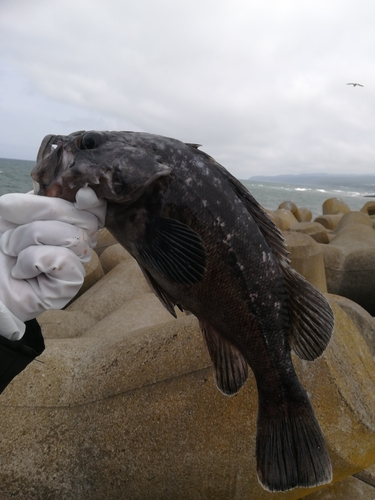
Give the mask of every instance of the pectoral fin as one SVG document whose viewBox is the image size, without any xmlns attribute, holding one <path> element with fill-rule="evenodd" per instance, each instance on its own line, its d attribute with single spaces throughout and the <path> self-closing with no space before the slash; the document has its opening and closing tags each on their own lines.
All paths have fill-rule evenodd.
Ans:
<svg viewBox="0 0 375 500">
<path fill-rule="evenodd" d="M 187 225 L 176 220 L 155 216 L 149 218 L 148 222 L 145 226 L 144 235 L 140 240 L 135 242 L 136 249 L 142 260 L 170 281 L 184 285 L 188 285 L 193 284 L 202 280 L 205 272 L 206 252 L 202 241 L 199 235 Z"/>
<path fill-rule="evenodd" d="M 144 275 L 146 280 L 153 291 L 160 301 L 168 311 L 177 319 L 177 315 L 174 309 L 176 305 L 182 311 L 182 307 L 169 296 L 158 284 L 153 278 L 147 270 L 140 265 L 140 268 Z"/>
</svg>

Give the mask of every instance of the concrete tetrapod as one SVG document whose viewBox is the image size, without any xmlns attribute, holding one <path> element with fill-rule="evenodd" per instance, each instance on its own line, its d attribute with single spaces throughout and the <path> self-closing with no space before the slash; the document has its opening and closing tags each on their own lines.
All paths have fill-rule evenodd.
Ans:
<svg viewBox="0 0 375 500">
<path fill-rule="evenodd" d="M 344 214 L 350 212 L 350 209 L 348 205 L 341 199 L 337 197 L 326 199 L 322 206 L 323 215 L 327 215 Z"/>
<path fill-rule="evenodd" d="M 311 237 L 318 243 L 329 244 L 329 238 L 328 233 L 326 228 L 320 224 L 316 222 L 299 222 L 289 227 L 289 231 L 293 232 L 297 232 L 309 235 Z"/>
<path fill-rule="evenodd" d="M 371 225 L 369 216 L 358 212 L 352 212 L 343 216 L 341 228 L 328 245 L 320 245 L 323 253 L 328 292 L 344 296 L 359 304 L 374 316 L 375 312 L 374 292 L 375 288 L 375 232 Z M 361 219 L 365 219 L 369 224 L 364 224 L 358 221 L 359 214 Z M 354 217 L 358 222 L 352 223 Z M 349 224 L 345 223 L 344 216 Z"/>
<path fill-rule="evenodd" d="M 257 399 L 254 377 L 250 377 L 242 390 L 232 398 L 225 397 L 214 386 L 211 367 L 195 317 L 187 316 L 177 320 L 119 334 L 119 321 L 107 318 L 105 335 L 64 339 L 49 339 L 40 363 L 32 363 L 1 395 L 0 499 L 4 500 L 17 499 L 63 500 L 148 499 L 279 499 L 298 499 L 315 491 L 300 489 L 274 495 L 262 489 L 257 480 L 255 470 L 255 430 Z M 338 305 L 332 300 L 336 323 L 333 339 L 322 357 L 311 364 L 294 358 L 296 369 L 309 394 L 327 441 L 333 465 L 334 481 L 338 481 L 375 463 L 375 369 L 372 357 L 358 329 Z"/>
<path fill-rule="evenodd" d="M 100 262 L 105 273 L 107 273 L 113 269 L 118 264 L 123 261 L 128 259 L 132 259 L 131 255 L 118 243 L 110 246 L 105 250 L 102 253 L 100 257 Z"/>
<path fill-rule="evenodd" d="M 327 286 L 325 273 L 324 262 L 321 246 L 311 237 L 307 234 L 291 231 L 287 232 L 283 232 L 292 267 L 298 271 L 301 275 L 323 293 L 327 293 Z"/>
<path fill-rule="evenodd" d="M 307 222 L 311 221 L 312 217 L 312 213 L 308 208 L 304 207 L 297 207 L 294 202 L 288 201 L 284 201 L 279 205 L 278 209 L 285 209 L 290 211 L 294 216 L 297 220 L 299 222 Z"/>
</svg>

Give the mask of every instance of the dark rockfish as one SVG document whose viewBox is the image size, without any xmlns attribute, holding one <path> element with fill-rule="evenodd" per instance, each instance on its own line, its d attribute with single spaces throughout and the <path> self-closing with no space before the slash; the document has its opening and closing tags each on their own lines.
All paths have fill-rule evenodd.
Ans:
<svg viewBox="0 0 375 500">
<path fill-rule="evenodd" d="M 136 259 L 150 285 L 165 307 L 173 314 L 175 306 L 193 313 L 198 319 L 213 365 L 216 384 L 225 395 L 235 394 L 247 380 L 249 364 L 255 375 L 259 398 L 256 447 L 258 477 L 263 487 L 271 491 L 282 491 L 297 487 L 311 487 L 329 482 L 331 478 L 331 465 L 325 442 L 308 397 L 293 368 L 290 352 L 291 347 L 302 359 L 313 360 L 322 354 L 328 343 L 333 329 L 333 314 L 324 296 L 290 267 L 282 235 L 257 202 L 241 183 L 197 146 L 155 135 L 129 132 L 77 132 L 67 136 L 47 136 L 42 143 L 32 176 L 39 184 L 39 194 L 74 200 L 77 189 L 87 185 L 93 188 L 97 195 L 108 200 L 106 227 Z"/>
</svg>

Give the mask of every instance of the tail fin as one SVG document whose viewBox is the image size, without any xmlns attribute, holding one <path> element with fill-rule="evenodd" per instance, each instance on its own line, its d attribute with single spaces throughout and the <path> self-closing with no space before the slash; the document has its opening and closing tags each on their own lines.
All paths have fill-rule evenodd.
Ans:
<svg viewBox="0 0 375 500">
<path fill-rule="evenodd" d="M 258 478 L 263 487 L 272 492 L 289 490 L 296 487 L 312 487 L 328 483 L 332 480 L 332 471 L 330 459 L 322 432 L 317 421 L 310 403 L 306 396 L 306 401 L 295 403 L 274 404 L 269 401 L 259 400 L 257 440 L 256 445 L 257 467 Z"/>
</svg>

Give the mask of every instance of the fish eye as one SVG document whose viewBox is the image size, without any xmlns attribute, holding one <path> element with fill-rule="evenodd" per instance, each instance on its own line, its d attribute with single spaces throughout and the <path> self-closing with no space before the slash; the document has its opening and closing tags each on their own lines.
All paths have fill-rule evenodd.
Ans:
<svg viewBox="0 0 375 500">
<path fill-rule="evenodd" d="M 99 144 L 99 135 L 97 134 L 92 133 L 88 132 L 77 138 L 76 144 L 79 149 L 84 150 L 89 150 L 97 148 Z"/>
</svg>

